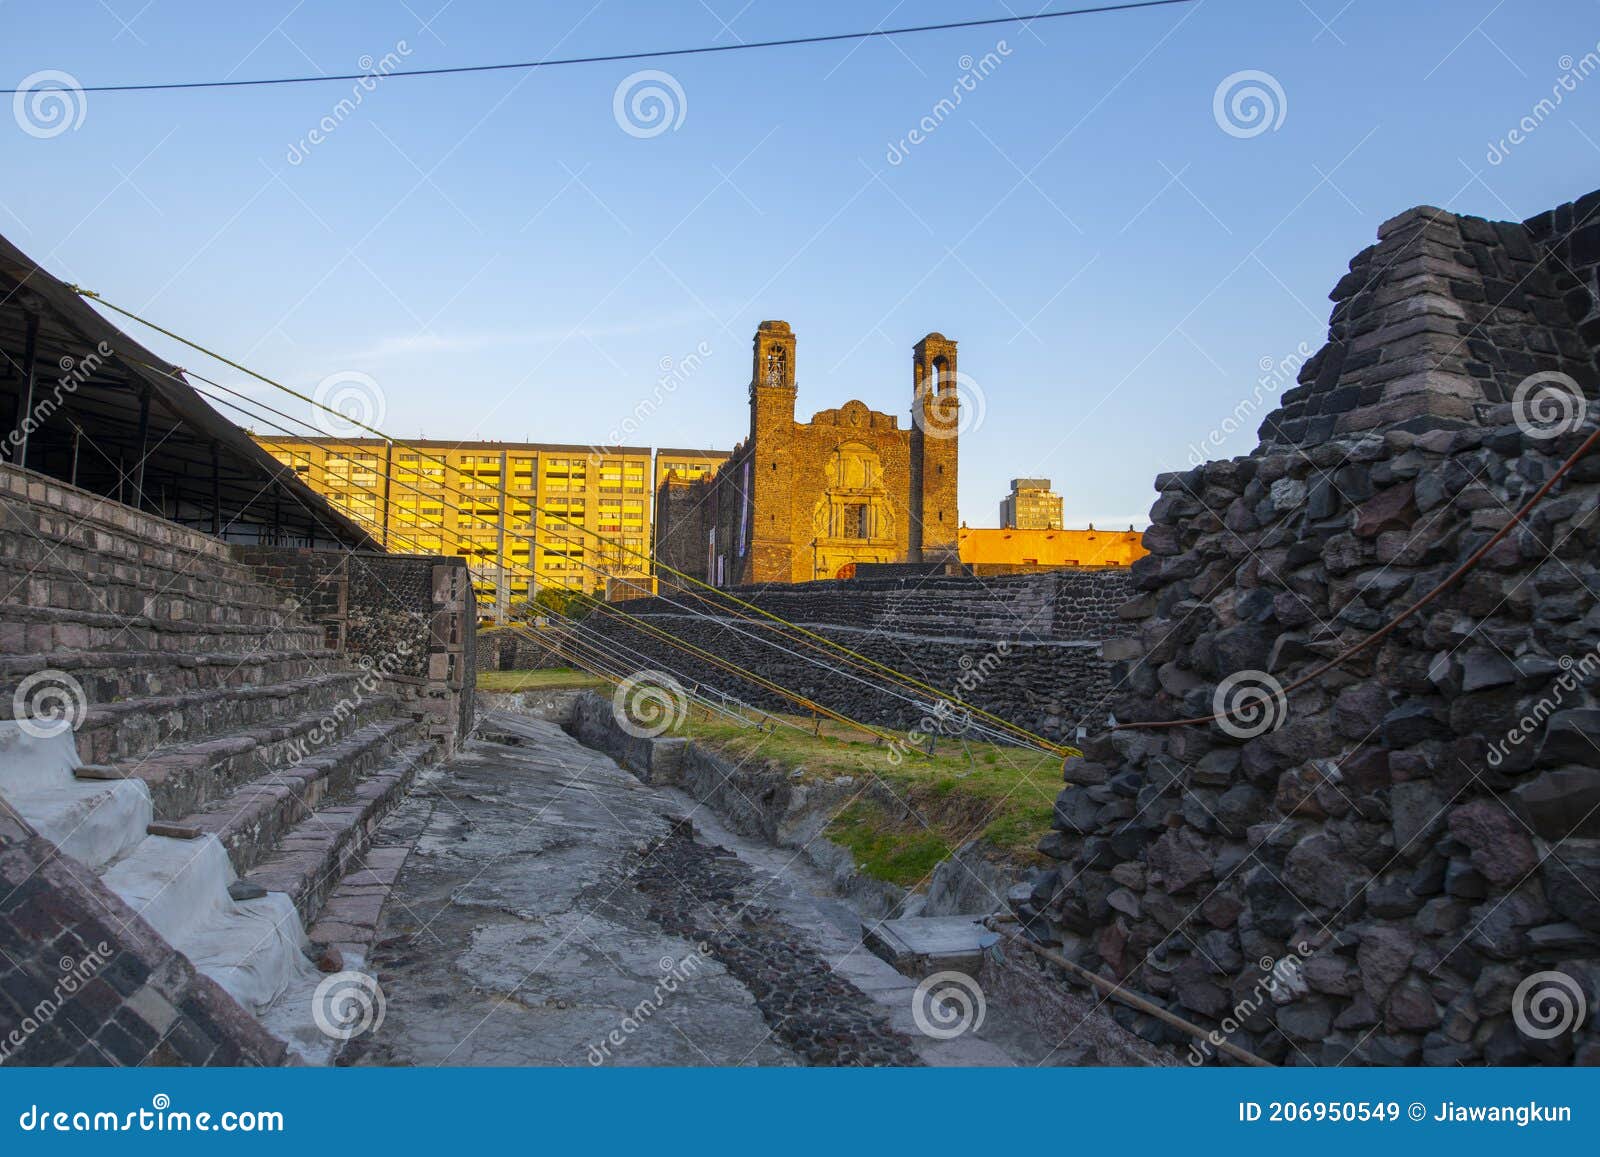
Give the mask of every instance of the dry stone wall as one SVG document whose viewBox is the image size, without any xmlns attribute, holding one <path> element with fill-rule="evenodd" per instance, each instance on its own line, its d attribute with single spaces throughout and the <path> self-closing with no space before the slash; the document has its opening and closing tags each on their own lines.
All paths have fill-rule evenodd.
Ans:
<svg viewBox="0 0 1600 1157">
<path fill-rule="evenodd" d="M 1600 423 L 1592 295 L 1599 195 L 1518 226 L 1417 209 L 1389 223 L 1336 289 L 1331 339 L 1265 426 L 1255 454 L 1162 476 L 1125 616 L 1137 631 L 1110 644 L 1120 722 L 1207 717 L 1220 708 L 1241 707 L 1223 723 L 1098 733 L 1069 764 L 1043 851 L 1060 862 L 1012 898 L 1028 927 L 1078 960 L 1273 1061 L 1289 1064 L 1600 1063 L 1600 655 L 1600 455 L 1590 455 L 1468 575 L 1381 641 L 1286 699 L 1275 693 L 1388 622 L 1486 543 Z M 1567 396 L 1545 393 L 1547 425 L 1520 381 L 1541 373 Z M 1156 1020 L 1117 1013 L 1150 1039 L 1173 1038 Z"/>
<path fill-rule="evenodd" d="M 1084 720 L 1103 718 L 1110 669 L 1101 652 L 1104 641 L 1131 630 L 1116 614 L 1131 592 L 1127 571 L 1064 571 L 988 580 L 953 577 L 825 582 L 738 589 L 740 598 L 931 686 L 1047 737 L 1071 740 Z M 794 702 L 661 641 L 653 627 L 852 718 L 890 728 L 911 729 L 926 717 L 933 695 L 891 692 L 876 674 L 840 667 L 837 656 L 808 649 L 764 621 L 712 613 L 692 595 L 681 592 L 597 610 L 582 624 L 628 654 L 632 666 L 654 666 L 764 709 L 795 711 Z M 645 628 L 627 621 L 639 615 Z"/>
<path fill-rule="evenodd" d="M 235 547 L 235 557 L 252 566 L 263 579 L 280 586 L 293 601 L 300 618 L 321 625 L 330 647 L 336 647 L 407 694 L 429 725 L 429 734 L 448 752 L 471 730 L 478 669 L 475 596 L 464 560 L 440 556 L 331 551 L 273 547 Z"/>
</svg>

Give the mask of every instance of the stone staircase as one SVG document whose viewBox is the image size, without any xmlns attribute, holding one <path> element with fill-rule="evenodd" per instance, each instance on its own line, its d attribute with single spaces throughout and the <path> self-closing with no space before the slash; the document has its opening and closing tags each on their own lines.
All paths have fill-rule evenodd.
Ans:
<svg viewBox="0 0 1600 1157">
<path fill-rule="evenodd" d="M 163 937 L 310 1062 L 328 1060 L 335 1042 L 312 1023 L 312 992 L 321 978 L 309 959 L 306 933 L 341 880 L 360 866 L 375 828 L 437 751 L 412 703 L 397 689 L 326 645 L 322 629 L 303 621 L 287 592 L 263 580 L 216 539 L 38 476 L 0 469 L 0 720 L 0 783 L 0 800 L 128 903 Z M 345 969 L 360 969 L 362 948 L 342 945 Z"/>
</svg>

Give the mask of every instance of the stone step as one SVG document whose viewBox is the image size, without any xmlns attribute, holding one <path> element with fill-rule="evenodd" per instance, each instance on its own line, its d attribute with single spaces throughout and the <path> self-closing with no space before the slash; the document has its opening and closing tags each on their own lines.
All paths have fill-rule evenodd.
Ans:
<svg viewBox="0 0 1600 1157">
<path fill-rule="evenodd" d="M 35 541 L 15 535 L 0 537 L 0 596 L 23 584 L 115 585 L 209 603 L 242 603 L 263 607 L 277 607 L 287 598 L 284 589 L 247 570 L 241 574 L 236 566 L 219 567 L 211 560 L 195 560 L 187 570 L 119 559 L 76 547 L 43 548 Z M 49 605 L 52 600 L 36 597 L 28 601 Z"/>
<path fill-rule="evenodd" d="M 369 961 L 384 907 L 411 850 L 411 844 L 394 846 L 371 846 L 364 853 L 352 857 L 347 870 L 330 891 L 314 923 L 308 928 L 308 935 L 314 946 L 327 946 L 338 950 L 347 966 L 351 960 Z"/>
<path fill-rule="evenodd" d="M 47 565 L 28 567 L 0 564 L 0 615 L 13 606 L 40 606 L 203 625 L 224 624 L 272 628 L 295 622 L 292 606 L 281 591 L 247 584 L 212 584 L 216 589 L 204 594 L 195 594 L 163 585 L 153 574 L 148 581 L 131 581 L 85 570 Z"/>
<path fill-rule="evenodd" d="M 250 566 L 234 560 L 229 546 L 213 537 L 44 476 L 0 464 L 0 534 L 35 544 L 41 557 L 55 549 L 78 548 L 108 558 L 153 565 L 177 574 L 204 567 L 221 579 L 242 584 L 255 580 Z"/>
<path fill-rule="evenodd" d="M 310 999 L 321 978 L 305 954 L 306 942 L 303 927 L 287 895 L 269 893 L 252 900 L 234 900 L 229 892 L 235 876 L 220 843 L 209 835 L 186 841 L 151 835 L 102 874 L 103 882 L 200 971 L 215 980 L 250 1013 L 258 1018 L 287 1001 L 299 1005 L 302 1020 L 309 1020 Z"/>
<path fill-rule="evenodd" d="M 274 851 L 291 828 L 308 818 L 318 807 L 350 800 L 370 770 L 392 761 L 398 751 L 416 743 L 418 726 L 412 719 L 392 717 L 360 727 L 341 740 L 318 750 L 315 754 L 243 785 L 231 794 L 184 818 L 181 823 L 217 837 L 222 842 L 236 871 L 243 875 Z"/>
<path fill-rule="evenodd" d="M 315 710 L 329 710 L 342 699 L 356 697 L 356 683 L 363 678 L 360 671 L 339 670 L 263 686 L 213 688 L 93 704 L 77 727 L 78 747 L 84 761 L 92 763 L 120 762 L 157 752 L 162 748 L 186 745 L 271 721 L 291 718 Z"/>
<path fill-rule="evenodd" d="M 218 653 L 194 654 L 157 651 L 125 651 L 0 655 L 0 700 L 9 701 L 23 681 L 40 672 L 50 670 L 63 671 L 79 684 L 88 703 L 94 704 L 141 697 L 171 695 L 183 692 L 270 685 L 343 669 L 344 661 L 340 653 L 326 650 L 278 650 L 249 655 Z"/>
<path fill-rule="evenodd" d="M 124 856 L 143 840 L 153 816 L 149 792 L 143 783 L 118 777 L 76 777 L 75 769 L 78 762 L 71 732 L 64 728 L 58 731 L 25 730 L 15 721 L 0 722 L 0 806 L 23 817 L 34 829 L 84 866 L 96 871 Z"/>
<path fill-rule="evenodd" d="M 433 759 L 436 747 L 423 741 L 398 750 L 394 759 L 363 779 L 354 789 L 349 802 L 326 805 L 314 811 L 284 836 L 276 853 L 264 859 L 244 879 L 271 892 L 287 893 L 307 926 L 312 926 L 330 894 L 344 877 L 359 866 L 380 821 L 398 804 L 417 773 Z"/>
<path fill-rule="evenodd" d="M 124 615 L 32 605 L 10 604 L 0 608 L 0 653 L 12 654 L 93 651 L 161 651 L 179 653 L 227 653 L 248 654 L 287 649 L 316 650 L 326 648 L 327 638 L 324 629 L 288 619 L 281 625 L 248 625 L 153 619 L 142 615 Z"/>
<path fill-rule="evenodd" d="M 142 780 L 150 790 L 156 818 L 178 820 L 246 784 L 315 755 L 365 725 L 395 715 L 400 703 L 398 696 L 386 693 L 346 699 L 347 709 L 339 710 L 333 702 L 316 702 L 298 714 L 179 744 L 172 744 L 134 758 L 108 763 L 108 773 Z"/>
</svg>

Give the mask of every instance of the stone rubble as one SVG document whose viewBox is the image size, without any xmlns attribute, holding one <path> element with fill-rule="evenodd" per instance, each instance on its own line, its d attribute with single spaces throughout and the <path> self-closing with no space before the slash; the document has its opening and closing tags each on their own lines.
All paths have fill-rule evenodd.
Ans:
<svg viewBox="0 0 1600 1157">
<path fill-rule="evenodd" d="M 1600 732 L 1600 517 L 1600 455 L 1589 456 L 1474 570 L 1381 642 L 1282 701 L 1257 702 L 1282 723 L 1248 735 L 1247 722 L 1108 732 L 1084 742 L 1085 759 L 1067 761 L 1052 827 L 1039 849 L 1058 862 L 1012 899 L 1029 928 L 1073 957 L 1274 1062 L 1290 1064 L 1600 1064 Z M 1117 687 L 1109 706 L 1121 723 L 1211 716 L 1236 673 L 1285 686 L 1390 621 L 1486 542 L 1600 423 L 1600 406 L 1553 439 L 1523 432 L 1510 403 L 1518 380 L 1541 370 L 1568 373 L 1592 400 L 1597 392 L 1595 265 L 1600 256 L 1599 194 L 1518 226 L 1420 209 L 1390 221 L 1337 288 L 1329 344 L 1306 364 L 1251 455 L 1161 476 L 1132 599 L 1120 612 L 1136 633 L 1106 645 Z M 1545 970 L 1563 973 L 1586 998 L 1589 1020 L 1549 1038 L 1519 1030 L 1512 1003 L 1522 980 Z M 1157 1021 L 1120 1009 L 1116 1015 L 1148 1039 L 1188 1046 Z"/>
<path fill-rule="evenodd" d="M 873 1000 L 834 972 L 825 959 L 772 912 L 743 898 L 750 894 L 756 876 L 730 851 L 696 841 L 691 823 L 680 820 L 666 836 L 647 847 L 631 876 L 637 888 L 651 899 L 650 915 L 669 933 L 705 946 L 713 957 L 749 989 L 773 1033 L 808 1064 L 838 1066 L 914 1066 L 922 1064 L 904 1035 L 894 1030 Z"/>
</svg>

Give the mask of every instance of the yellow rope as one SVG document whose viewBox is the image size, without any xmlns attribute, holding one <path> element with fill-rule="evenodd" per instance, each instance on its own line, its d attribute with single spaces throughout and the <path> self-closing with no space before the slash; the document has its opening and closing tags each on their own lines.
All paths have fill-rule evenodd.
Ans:
<svg viewBox="0 0 1600 1157">
<path fill-rule="evenodd" d="M 309 396 L 103 298 L 98 292 L 69 284 L 69 289 L 178 342 L 364 430 L 378 438 L 413 452 L 464 477 L 465 473 L 445 460 L 425 453 L 418 447 L 393 438 L 376 428 L 324 404 Z M 655 567 L 739 605 L 790 630 L 822 644 L 902 683 L 944 699 L 945 692 L 845 646 L 823 635 L 809 630 L 654 559 Z M 967 711 L 993 723 L 1017 736 L 1026 738 L 1054 753 L 1065 756 L 1082 755 L 1077 749 L 1051 741 L 1000 717 L 964 702 Z M 541 512 L 565 525 L 649 563 L 651 557 L 558 515 Z"/>
</svg>

